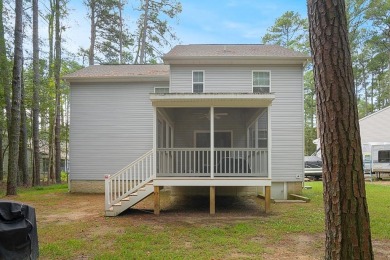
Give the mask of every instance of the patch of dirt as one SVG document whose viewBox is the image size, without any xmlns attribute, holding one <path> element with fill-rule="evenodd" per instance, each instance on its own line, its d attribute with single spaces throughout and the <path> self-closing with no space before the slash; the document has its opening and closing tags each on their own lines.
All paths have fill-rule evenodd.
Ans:
<svg viewBox="0 0 390 260">
<path fill-rule="evenodd" d="M 367 181 L 369 182 L 365 182 L 367 183 L 370 183 L 378 185 L 389 186 L 390 186 L 390 179 L 385 179 L 387 180 L 376 180 L 372 182 Z"/>
<path fill-rule="evenodd" d="M 43 213 L 41 217 L 37 219 L 42 223 L 49 222 L 56 222 L 59 224 L 69 223 L 74 221 L 89 220 L 103 217 L 104 203 L 104 195 L 88 194 L 71 194 L 69 193 L 64 195 L 57 195 L 60 202 L 58 207 L 56 207 L 56 210 L 49 210 L 48 207 L 42 207 L 42 209 L 40 205 L 35 205 L 38 213 L 41 212 Z"/>
<path fill-rule="evenodd" d="M 318 241 L 324 241 L 325 237 L 323 235 L 301 234 L 289 234 L 284 236 L 282 240 L 277 243 L 272 244 L 267 246 L 267 251 L 264 255 L 264 259 L 292 259 L 305 260 L 324 259 L 324 250 L 322 245 L 318 245 Z"/>
<path fill-rule="evenodd" d="M 384 260 L 390 260 L 390 245 L 389 241 L 380 241 L 376 240 L 372 242 L 373 244 L 375 259 Z"/>
<path fill-rule="evenodd" d="M 216 215 L 212 216 L 209 213 L 209 197 L 171 197 L 169 192 L 161 191 L 161 215 L 156 217 L 153 213 L 154 198 L 151 196 L 117 217 L 111 218 L 104 217 L 104 194 L 71 194 L 71 193 L 51 195 L 55 197 L 55 204 L 47 205 L 45 201 L 30 203 L 36 208 L 38 225 L 43 226 L 55 223 L 66 224 L 81 221 L 92 227 L 81 231 L 80 235 L 92 239 L 99 239 L 103 238 L 107 240 L 106 249 L 114 239 L 106 239 L 125 232 L 128 226 L 142 226 L 147 225 L 153 230 L 164 230 L 169 225 L 194 226 L 215 226 L 236 223 L 253 219 L 258 219 L 266 221 L 279 213 L 264 214 L 263 201 L 255 197 L 216 197 Z M 262 256 L 265 259 L 287 259 L 308 260 L 324 258 L 324 234 L 286 234 L 277 241 L 267 241 L 264 237 L 256 236 L 250 240 L 264 246 L 265 250 Z M 380 241 L 373 241 L 375 258 L 381 260 L 390 260 L 390 244 L 388 240 Z M 233 259 L 252 258 L 256 257 L 238 252 L 229 256 Z M 184 242 L 184 247 L 190 250 L 193 246 L 192 242 Z M 87 255 L 80 255 L 79 259 L 88 259 Z"/>
</svg>

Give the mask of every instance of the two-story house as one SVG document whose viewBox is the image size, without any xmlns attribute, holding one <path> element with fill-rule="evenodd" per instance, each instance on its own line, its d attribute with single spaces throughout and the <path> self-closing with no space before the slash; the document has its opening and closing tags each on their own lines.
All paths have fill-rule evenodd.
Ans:
<svg viewBox="0 0 390 260">
<path fill-rule="evenodd" d="M 91 66 L 64 77 L 70 84 L 71 93 L 70 156 L 70 192 L 106 192 L 106 215 L 116 215 L 151 194 L 155 194 L 155 212 L 159 213 L 159 188 L 169 186 L 177 192 L 190 193 L 206 191 L 210 194 L 210 213 L 215 211 L 215 194 L 224 193 L 237 195 L 252 192 L 264 193 L 268 212 L 271 195 L 274 199 L 286 199 L 289 193 L 301 192 L 304 172 L 303 158 L 304 144 L 303 93 L 303 69 L 308 56 L 279 46 L 261 45 L 178 45 L 163 57 L 164 65 L 107 65 Z"/>
</svg>

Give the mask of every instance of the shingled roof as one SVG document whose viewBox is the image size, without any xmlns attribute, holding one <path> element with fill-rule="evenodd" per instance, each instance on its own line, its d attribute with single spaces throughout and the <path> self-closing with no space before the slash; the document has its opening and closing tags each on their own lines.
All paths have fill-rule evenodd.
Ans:
<svg viewBox="0 0 390 260">
<path fill-rule="evenodd" d="M 85 80 L 108 81 L 113 80 L 117 81 L 124 80 L 138 80 L 142 81 L 147 80 L 159 80 L 163 79 L 169 80 L 169 65 L 94 65 L 82 69 L 75 72 L 67 75 L 62 78 L 68 81 L 81 81 Z"/>
<path fill-rule="evenodd" d="M 254 57 L 252 56 L 261 57 L 281 57 L 285 58 L 290 57 L 294 57 L 309 58 L 306 54 L 294 51 L 280 46 L 274 45 L 252 44 L 192 44 L 188 45 L 177 45 L 169 52 L 163 57 L 166 59 L 177 57 Z"/>
</svg>

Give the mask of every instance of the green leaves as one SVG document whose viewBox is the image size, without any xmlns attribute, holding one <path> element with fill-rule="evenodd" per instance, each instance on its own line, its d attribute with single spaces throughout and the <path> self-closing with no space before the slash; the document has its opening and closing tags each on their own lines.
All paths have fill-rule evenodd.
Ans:
<svg viewBox="0 0 390 260">
<path fill-rule="evenodd" d="M 276 20 L 274 25 L 267 29 L 267 33 L 262 38 L 262 42 L 266 44 L 274 44 L 305 53 L 309 53 L 308 36 L 308 26 L 307 19 L 301 18 L 298 12 L 288 11 Z"/>
<path fill-rule="evenodd" d="M 155 60 L 162 55 L 162 51 L 165 46 L 171 46 L 171 42 L 177 40 L 177 36 L 173 31 L 172 27 L 169 26 L 167 18 L 173 19 L 182 11 L 182 7 L 179 1 L 173 0 L 146 0 L 144 1 L 140 1 L 140 6 L 139 10 L 143 12 L 140 16 L 137 22 L 138 28 L 136 34 L 136 54 L 134 63 L 139 64 L 149 63 Z"/>
</svg>

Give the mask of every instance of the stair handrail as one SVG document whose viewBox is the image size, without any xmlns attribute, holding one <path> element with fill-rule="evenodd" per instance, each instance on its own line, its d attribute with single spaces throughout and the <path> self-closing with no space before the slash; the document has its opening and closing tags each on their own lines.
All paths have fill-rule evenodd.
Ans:
<svg viewBox="0 0 390 260">
<path fill-rule="evenodd" d="M 105 209 L 108 210 L 115 204 L 120 202 L 120 201 L 136 191 L 154 179 L 154 154 L 152 149 L 131 163 L 112 175 L 105 175 Z"/>
</svg>

